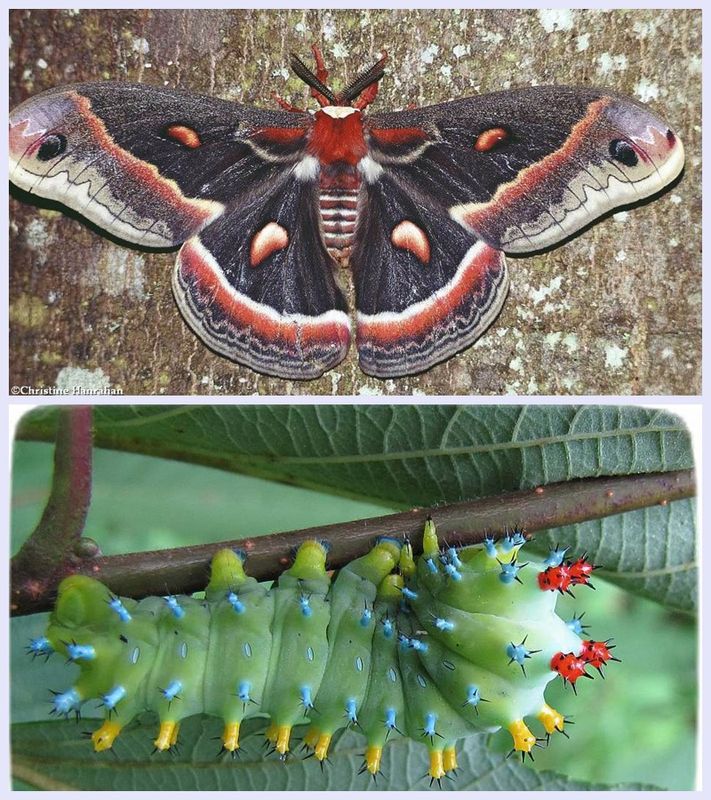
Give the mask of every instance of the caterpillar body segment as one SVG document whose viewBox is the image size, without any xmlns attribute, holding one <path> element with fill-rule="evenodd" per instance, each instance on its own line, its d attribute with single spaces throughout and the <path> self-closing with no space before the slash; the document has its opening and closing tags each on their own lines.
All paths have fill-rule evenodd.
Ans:
<svg viewBox="0 0 711 800">
<path fill-rule="evenodd" d="M 612 642 L 590 639 L 577 617 L 565 623 L 555 612 L 558 595 L 541 578 L 548 570 L 565 568 L 583 585 L 594 567 L 583 558 L 565 562 L 566 551 L 557 548 L 543 561 L 521 554 L 526 540 L 519 530 L 463 549 L 438 541 L 433 521 L 427 520 L 422 554 L 415 559 L 410 543 L 383 538 L 367 554 L 343 567 L 332 582 L 326 570 L 327 547 L 315 540 L 302 543 L 291 566 L 271 589 L 245 574 L 243 555 L 226 549 L 215 554 L 204 600 L 183 596 L 149 597 L 140 601 L 115 597 L 98 581 L 78 575 L 63 580 L 46 635 L 29 646 L 30 655 L 62 653 L 75 663 L 80 673 L 74 685 L 54 695 L 51 710 L 56 714 L 78 714 L 84 702 L 95 697 L 104 708 L 106 720 L 90 737 L 97 753 L 112 748 L 122 729 L 141 711 L 154 711 L 160 720 L 153 747 L 161 752 L 176 747 L 181 719 L 201 712 L 222 719 L 222 750 L 237 755 L 241 724 L 250 717 L 265 717 L 267 742 L 284 759 L 292 750 L 292 726 L 309 723 L 302 744 L 323 764 L 336 731 L 355 727 L 366 739 L 362 770 L 376 779 L 388 741 L 406 735 L 429 748 L 431 782 L 456 774 L 456 747 L 471 736 L 508 729 L 514 752 L 532 757 L 533 748 L 565 728 L 565 716 L 545 703 L 546 684 L 559 677 L 575 690 L 578 679 L 614 660 Z"/>
</svg>

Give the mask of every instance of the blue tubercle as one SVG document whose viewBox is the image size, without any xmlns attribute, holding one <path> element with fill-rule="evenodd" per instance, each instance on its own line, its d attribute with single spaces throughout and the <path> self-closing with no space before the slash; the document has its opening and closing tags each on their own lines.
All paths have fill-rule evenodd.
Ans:
<svg viewBox="0 0 711 800">
<path fill-rule="evenodd" d="M 360 621 L 360 626 L 367 627 L 370 623 L 372 619 L 372 612 L 369 608 L 365 608 L 361 616 Z"/>
<path fill-rule="evenodd" d="M 509 562 L 500 562 L 501 570 L 499 577 L 500 581 L 505 584 L 510 584 L 516 581 L 522 583 L 518 577 L 519 570 L 527 565 L 526 563 L 522 564 L 516 564 L 515 557 Z"/>
<path fill-rule="evenodd" d="M 447 562 L 444 566 L 444 570 L 447 576 L 453 580 L 458 581 L 462 580 L 462 575 L 457 569 L 455 565 Z"/>
<path fill-rule="evenodd" d="M 126 689 L 121 685 L 116 685 L 108 692 L 101 696 L 101 700 L 104 706 L 110 711 L 115 709 L 117 705 L 126 695 Z"/>
<path fill-rule="evenodd" d="M 427 558 L 425 562 L 428 569 L 432 574 L 436 574 L 438 570 L 437 566 L 435 562 L 432 558 Z"/>
<path fill-rule="evenodd" d="M 527 541 L 526 537 L 522 530 L 515 529 L 511 532 L 510 537 L 513 543 L 513 546 L 523 546 Z"/>
<path fill-rule="evenodd" d="M 586 632 L 589 626 L 583 624 L 581 621 L 584 615 L 584 613 L 579 616 L 580 617 L 574 615 L 570 620 L 566 622 L 567 627 L 574 633 L 579 636 L 583 636 Z"/>
<path fill-rule="evenodd" d="M 310 598 L 304 595 L 302 595 L 299 599 L 301 610 L 302 615 L 306 617 L 312 616 L 313 611 L 310 605 Z"/>
<path fill-rule="evenodd" d="M 423 730 L 423 735 L 432 737 L 436 735 L 435 724 L 436 726 L 437 715 L 433 713 L 429 713 L 425 715 L 425 720 Z"/>
<path fill-rule="evenodd" d="M 311 692 L 311 687 L 307 685 L 301 686 L 300 695 L 301 704 L 308 710 L 313 708 L 313 704 Z"/>
<path fill-rule="evenodd" d="M 488 556 L 492 558 L 496 558 L 498 554 L 494 538 L 490 536 L 486 536 L 484 540 L 483 544 L 486 550 Z"/>
<path fill-rule="evenodd" d="M 458 556 L 458 552 L 456 548 L 450 546 L 447 550 L 447 556 L 452 564 L 457 568 L 461 568 L 462 563 Z"/>
<path fill-rule="evenodd" d="M 435 627 L 443 631 L 450 631 L 454 629 L 454 623 L 450 621 L 443 618 L 435 618 L 434 623 Z"/>
<path fill-rule="evenodd" d="M 524 663 L 524 660 L 530 658 L 533 654 L 541 652 L 540 650 L 530 650 L 525 646 L 527 635 L 518 646 L 511 642 L 506 646 L 506 654 L 509 658 L 509 664 L 515 662 L 520 665 L 524 675 L 526 675 Z"/>
<path fill-rule="evenodd" d="M 55 694 L 52 701 L 53 708 L 50 713 L 55 714 L 67 715 L 74 711 L 75 713 L 80 709 L 82 701 L 78 692 L 74 687 L 63 692 Z"/>
<path fill-rule="evenodd" d="M 230 591 L 227 595 L 227 599 L 233 609 L 237 614 L 241 614 L 245 612 L 246 608 L 245 604 L 243 602 L 235 592 Z"/>
<path fill-rule="evenodd" d="M 132 618 L 130 614 L 123 604 L 120 598 L 112 596 L 109 601 L 109 607 L 116 612 L 122 622 L 130 622 Z"/>
<path fill-rule="evenodd" d="M 402 587 L 402 596 L 409 600 L 415 600 L 418 596 L 417 592 L 412 590 L 407 587 Z"/>
<path fill-rule="evenodd" d="M 161 692 L 165 699 L 170 702 L 175 699 L 179 699 L 178 695 L 182 690 L 182 683 L 177 680 L 172 680 L 165 689 L 160 689 Z"/>
<path fill-rule="evenodd" d="M 383 635 L 388 639 L 392 638 L 394 631 L 394 621 L 388 618 L 382 620 L 383 631 Z"/>
<path fill-rule="evenodd" d="M 55 652 L 54 649 L 49 641 L 46 637 L 42 636 L 43 637 L 31 638 L 26 651 L 34 657 L 40 656 L 44 656 L 48 657 Z"/>
<path fill-rule="evenodd" d="M 250 698 L 251 683 L 248 681 L 241 681 L 238 686 L 238 692 L 237 692 L 239 699 L 246 703 L 251 701 L 251 696 Z"/>
<path fill-rule="evenodd" d="M 563 562 L 565 555 L 570 547 L 560 548 L 556 545 L 556 547 L 550 550 L 550 551 L 543 563 L 545 567 L 557 567 Z"/>
<path fill-rule="evenodd" d="M 428 648 L 427 644 L 421 640 L 413 638 L 409 639 L 409 646 L 414 650 L 420 652 L 427 652 Z"/>
<path fill-rule="evenodd" d="M 356 706 L 356 700 L 353 698 L 349 698 L 347 701 L 345 706 L 346 716 L 350 724 L 351 723 L 357 723 Z"/>
<path fill-rule="evenodd" d="M 386 728 L 390 730 L 396 729 L 396 710 L 393 708 L 387 708 L 386 711 L 385 719 L 384 723 Z"/>
<path fill-rule="evenodd" d="M 476 707 L 481 701 L 481 697 L 479 688 L 475 685 L 470 685 L 467 690 L 467 697 L 465 703 L 462 705 L 470 705 Z"/>
<path fill-rule="evenodd" d="M 177 597 L 173 596 L 167 596 L 164 598 L 169 609 L 173 615 L 177 619 L 182 619 L 185 615 L 185 610 L 181 607 Z"/>
<path fill-rule="evenodd" d="M 92 660 L 96 657 L 96 653 L 94 647 L 90 645 L 84 645 L 73 642 L 66 645 L 67 656 L 70 661 L 87 661 Z"/>
</svg>

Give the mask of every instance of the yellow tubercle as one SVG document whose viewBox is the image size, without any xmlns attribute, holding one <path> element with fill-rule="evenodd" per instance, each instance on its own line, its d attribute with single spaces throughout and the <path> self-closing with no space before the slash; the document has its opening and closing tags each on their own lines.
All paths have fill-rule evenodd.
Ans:
<svg viewBox="0 0 711 800">
<path fill-rule="evenodd" d="M 282 755 L 285 755 L 289 750 L 289 743 L 292 727 L 289 725 L 279 725 L 277 728 L 276 746 L 276 751 Z"/>
<path fill-rule="evenodd" d="M 223 748 L 229 752 L 233 752 L 239 749 L 239 738 L 240 722 L 225 723 L 222 739 Z"/>
<path fill-rule="evenodd" d="M 99 729 L 93 732 L 91 737 L 95 752 L 100 752 L 111 749 L 116 738 L 122 729 L 122 725 L 113 720 L 105 720 Z"/>
<path fill-rule="evenodd" d="M 378 586 L 377 597 L 380 600 L 388 600 L 397 601 L 401 598 L 401 594 L 404 583 L 402 575 L 396 574 L 390 574 L 385 577 Z"/>
<path fill-rule="evenodd" d="M 405 577 L 410 577 L 416 573 L 416 566 L 413 555 L 412 547 L 410 543 L 406 542 L 400 551 L 399 564 L 398 564 L 401 575 Z"/>
<path fill-rule="evenodd" d="M 508 729 L 512 736 L 515 750 L 523 752 L 531 752 L 536 743 L 536 738 L 528 728 L 523 720 L 516 720 L 509 724 Z"/>
<path fill-rule="evenodd" d="M 157 750 L 164 751 L 168 750 L 176 743 L 179 726 L 178 722 L 170 721 L 165 721 L 160 723 L 160 727 L 157 739 L 154 741 L 154 745 Z"/>
<path fill-rule="evenodd" d="M 315 748 L 315 756 L 318 761 L 323 761 L 327 758 L 329 745 L 331 740 L 331 734 L 321 734 L 318 738 Z"/>
<path fill-rule="evenodd" d="M 206 593 L 216 592 L 224 592 L 229 589 L 234 590 L 246 581 L 242 558 L 231 549 L 226 548 L 216 552 L 212 559 L 210 580 L 206 589 Z"/>
<path fill-rule="evenodd" d="M 425 523 L 423 537 L 423 553 L 425 557 L 432 557 L 439 554 L 439 544 L 436 531 L 436 527 L 432 519 L 428 518 Z"/>
<path fill-rule="evenodd" d="M 382 753 L 382 747 L 375 745 L 369 745 L 366 749 L 364 757 L 367 770 L 370 774 L 375 775 L 379 772 L 380 768 Z"/>
<path fill-rule="evenodd" d="M 456 750 L 454 746 L 443 749 L 443 767 L 446 772 L 455 771 L 458 767 L 456 755 Z"/>
<path fill-rule="evenodd" d="M 445 770 L 443 760 L 443 752 L 440 750 L 430 750 L 430 765 L 428 774 L 431 779 L 438 780 L 445 776 Z"/>
<path fill-rule="evenodd" d="M 564 718 L 562 714 L 546 704 L 544 704 L 537 715 L 537 717 L 544 727 L 547 733 L 551 734 L 557 731 L 562 732 L 564 728 Z"/>
<path fill-rule="evenodd" d="M 325 567 L 327 552 L 323 544 L 316 540 L 307 540 L 301 544 L 298 550 L 293 564 L 287 572 L 290 575 L 299 579 L 316 579 L 325 577 L 326 573 Z"/>
<path fill-rule="evenodd" d="M 314 749 L 316 747 L 319 737 L 319 732 L 315 727 L 310 727 L 307 731 L 305 735 L 303 740 L 304 744 L 310 748 Z"/>
<path fill-rule="evenodd" d="M 274 723 L 270 723 L 265 732 L 265 738 L 269 741 L 275 744 L 277 740 L 278 730 L 278 726 Z"/>
</svg>

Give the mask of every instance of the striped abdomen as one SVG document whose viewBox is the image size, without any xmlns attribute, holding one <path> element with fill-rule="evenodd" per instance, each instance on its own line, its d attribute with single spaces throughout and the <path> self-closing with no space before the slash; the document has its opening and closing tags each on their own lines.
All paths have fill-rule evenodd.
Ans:
<svg viewBox="0 0 711 800">
<path fill-rule="evenodd" d="M 341 260 L 349 257 L 351 250 L 357 217 L 357 209 L 358 189 L 321 189 L 319 196 L 319 206 L 326 247 L 330 255 L 336 259 Z"/>
</svg>

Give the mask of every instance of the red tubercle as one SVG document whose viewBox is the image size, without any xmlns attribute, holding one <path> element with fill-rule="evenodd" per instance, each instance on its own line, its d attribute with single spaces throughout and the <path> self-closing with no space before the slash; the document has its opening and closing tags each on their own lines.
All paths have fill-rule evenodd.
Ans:
<svg viewBox="0 0 711 800">
<path fill-rule="evenodd" d="M 577 680 L 581 677 L 593 678 L 585 671 L 588 663 L 582 656 L 577 656 L 573 653 L 568 653 L 558 652 L 552 657 L 550 665 L 551 669 L 562 677 L 564 681 L 569 683 L 574 687 Z"/>
<path fill-rule="evenodd" d="M 597 566 L 589 562 L 585 554 L 574 561 L 566 561 L 557 566 L 552 566 L 539 573 L 538 578 L 539 588 L 544 591 L 551 591 L 568 592 L 571 586 L 583 585 L 594 588 L 590 582 L 590 576 Z"/>
<path fill-rule="evenodd" d="M 616 646 L 609 643 L 613 640 L 608 639 L 604 641 L 584 640 L 581 652 L 579 657 L 599 671 L 609 661 L 620 661 L 612 655 L 611 651 Z"/>
<path fill-rule="evenodd" d="M 562 593 L 568 591 L 570 587 L 574 582 L 567 563 L 563 563 L 556 567 L 549 567 L 538 574 L 538 581 L 540 589 L 544 591 L 558 591 Z"/>
</svg>

